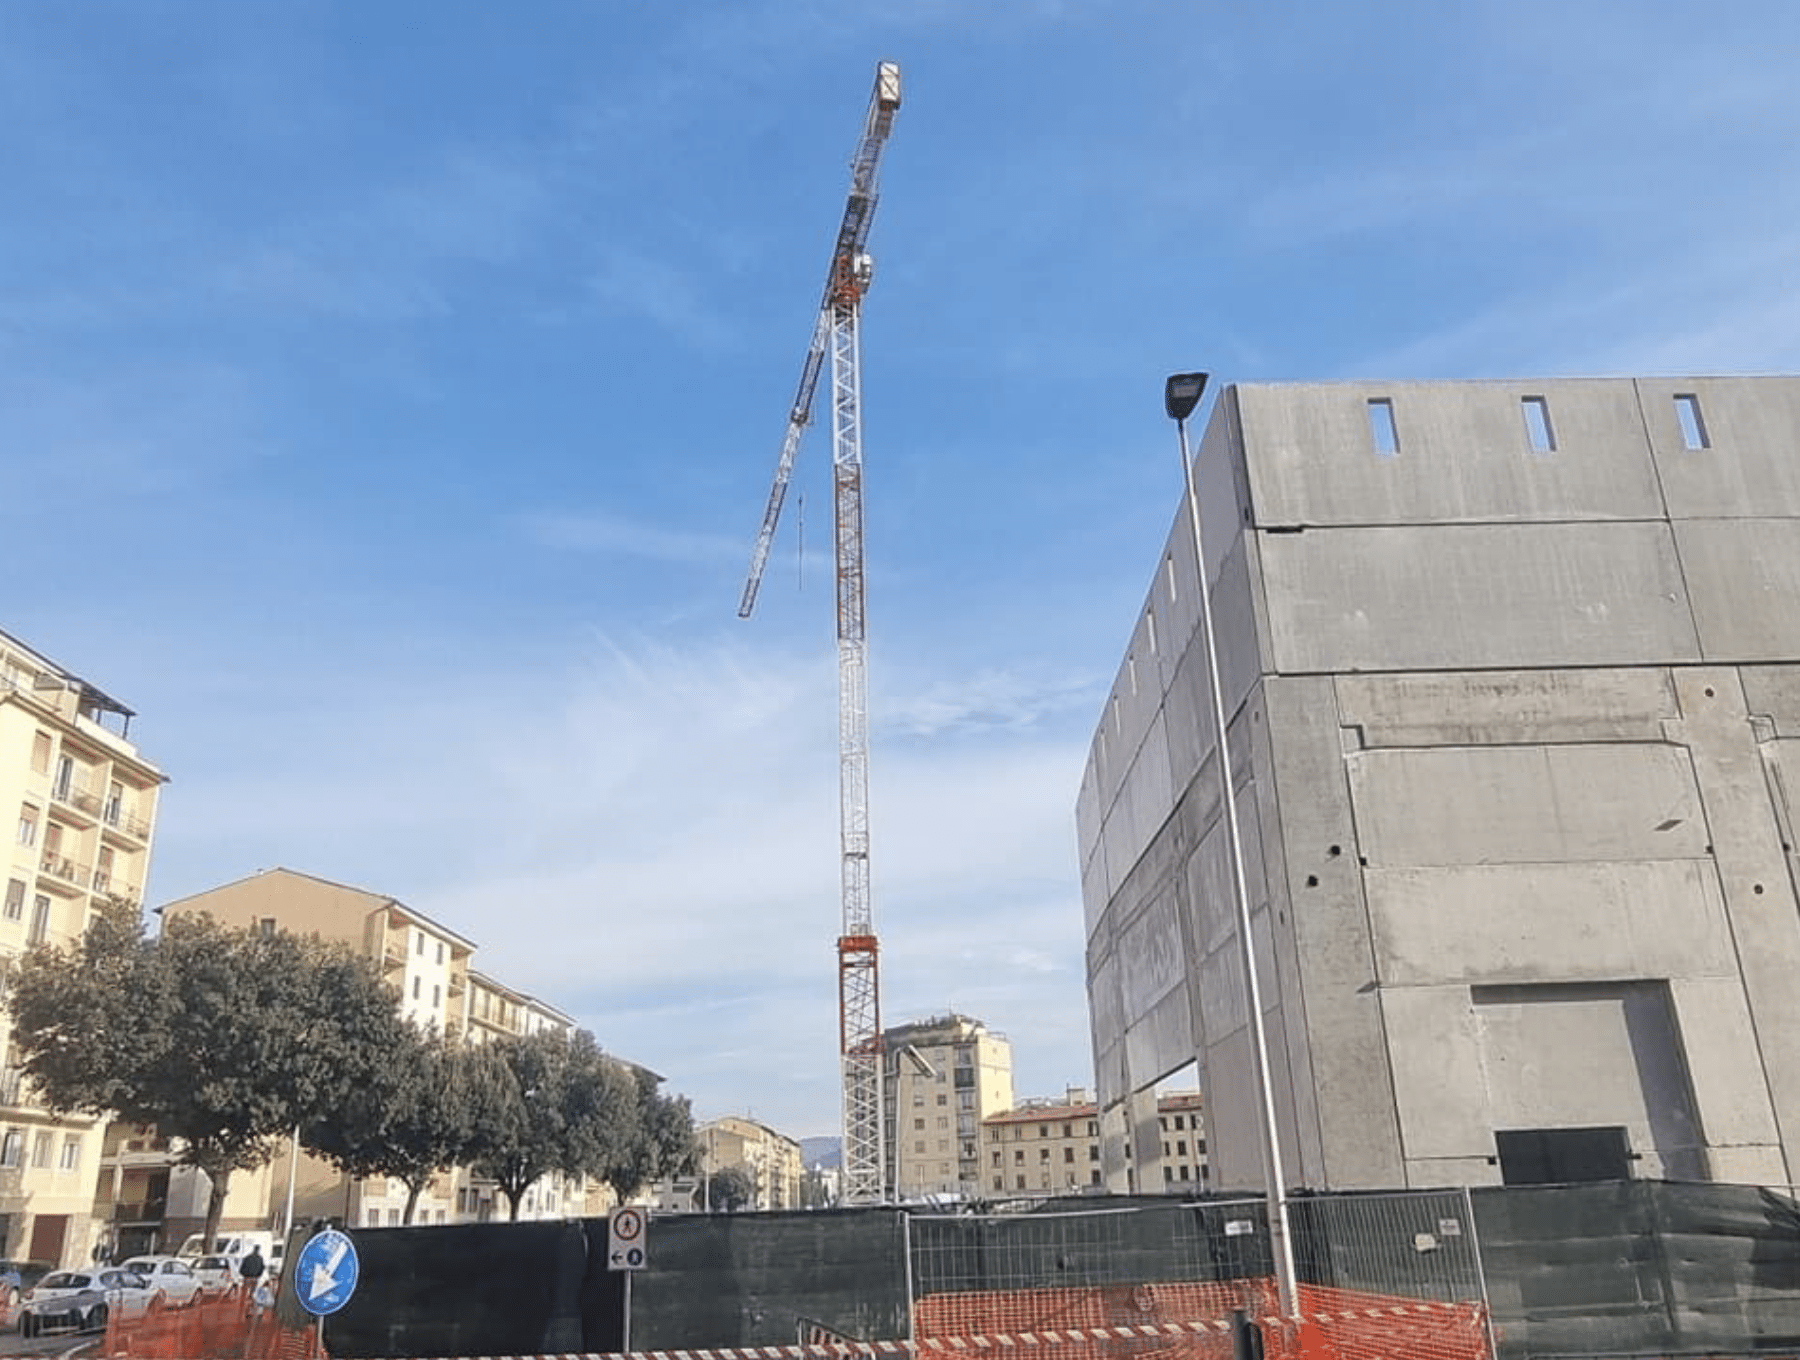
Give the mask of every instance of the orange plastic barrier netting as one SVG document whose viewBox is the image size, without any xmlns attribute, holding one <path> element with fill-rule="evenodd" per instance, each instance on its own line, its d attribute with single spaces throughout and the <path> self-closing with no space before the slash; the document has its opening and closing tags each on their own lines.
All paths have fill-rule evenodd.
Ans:
<svg viewBox="0 0 1800 1360">
<path fill-rule="evenodd" d="M 1482 1303 L 1438 1303 L 1302 1284 L 1297 1299 L 1301 1325 L 1310 1335 L 1300 1338 L 1303 1350 L 1317 1355 L 1319 1347 L 1336 1360 L 1473 1360 L 1490 1360 L 1491 1348 L 1487 1309 Z"/>
<path fill-rule="evenodd" d="M 997 1338 L 1027 1337 L 1054 1351 L 1053 1360 L 1231 1360 L 1229 1315 L 1241 1308 L 1262 1325 L 1265 1360 L 1491 1360 L 1485 1307 L 1479 1304 L 1444 1304 L 1302 1285 L 1299 1319 L 1277 1319 L 1277 1289 L 1271 1278 L 1218 1283 L 1160 1283 L 1152 1285 L 976 1292 L 934 1295 L 914 1302 L 914 1332 L 921 1349 L 953 1340 L 958 1351 L 983 1348 Z"/>
<path fill-rule="evenodd" d="M 128 1320 L 110 1317 L 99 1355 L 120 1360 L 323 1360 L 316 1327 L 288 1328 L 281 1325 L 271 1310 L 254 1317 L 248 1310 L 243 1294 L 237 1293 L 223 1298 L 205 1300 L 185 1309 L 167 1309 L 156 1305 L 142 1318 Z"/>
</svg>

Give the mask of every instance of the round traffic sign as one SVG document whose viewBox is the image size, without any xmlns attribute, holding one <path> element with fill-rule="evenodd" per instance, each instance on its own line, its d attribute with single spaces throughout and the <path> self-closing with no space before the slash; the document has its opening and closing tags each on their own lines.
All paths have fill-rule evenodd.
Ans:
<svg viewBox="0 0 1800 1360">
<path fill-rule="evenodd" d="M 294 1282 L 297 1298 L 303 1309 L 316 1316 L 325 1316 L 340 1310 L 354 1293 L 360 1274 L 359 1258 L 349 1237 L 340 1231 L 331 1229 L 314 1236 L 301 1249 L 296 1258 Z"/>
</svg>

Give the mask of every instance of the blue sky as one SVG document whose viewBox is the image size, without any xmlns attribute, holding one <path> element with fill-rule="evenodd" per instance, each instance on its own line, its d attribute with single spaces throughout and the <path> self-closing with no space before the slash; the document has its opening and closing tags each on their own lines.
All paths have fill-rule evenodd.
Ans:
<svg viewBox="0 0 1800 1360">
<path fill-rule="evenodd" d="M 1150 0 L 445 4 L 0 3 L 0 529 L 9 565 L 1 625 L 135 707 L 141 749 L 170 773 L 149 897 L 157 903 L 278 864 L 395 895 L 478 941 L 485 969 L 572 1011 L 610 1048 L 661 1069 L 703 1116 L 749 1112 L 797 1136 L 836 1131 L 837 719 L 827 428 L 811 431 L 755 619 L 734 613 L 878 59 L 901 63 L 907 92 L 886 157 L 864 331 L 874 888 L 888 1020 L 960 1009 L 1011 1035 L 1021 1095 L 1091 1083 L 1072 807 L 1086 747 L 1180 493 L 1160 380 L 1187 367 L 1242 381 L 1778 370 L 1800 367 L 1800 6 L 1513 4 L 1203 5 Z"/>
</svg>

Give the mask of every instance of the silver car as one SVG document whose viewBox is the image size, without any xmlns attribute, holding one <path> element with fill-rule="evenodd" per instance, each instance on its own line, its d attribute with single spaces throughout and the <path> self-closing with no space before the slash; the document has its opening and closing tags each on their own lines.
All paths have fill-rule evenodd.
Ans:
<svg viewBox="0 0 1800 1360">
<path fill-rule="evenodd" d="M 95 1270 L 51 1272 L 25 1293 L 20 1312 L 20 1333 L 31 1338 L 54 1326 L 78 1330 L 101 1330 L 112 1315 L 129 1321 L 145 1316 L 158 1292 L 141 1276 L 123 1269 L 105 1268 Z"/>
</svg>

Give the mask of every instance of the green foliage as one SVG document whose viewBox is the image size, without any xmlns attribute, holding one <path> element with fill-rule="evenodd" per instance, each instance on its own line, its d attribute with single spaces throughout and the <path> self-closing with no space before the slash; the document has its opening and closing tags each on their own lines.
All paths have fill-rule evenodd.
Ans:
<svg viewBox="0 0 1800 1360">
<path fill-rule="evenodd" d="M 471 1085 L 469 1052 L 441 1037 L 404 1024 L 396 1043 L 371 1057 L 367 1079 L 324 1115 L 302 1127 L 302 1144 L 354 1177 L 396 1177 L 409 1187 L 404 1221 L 411 1223 L 418 1198 L 432 1178 L 466 1159 L 476 1117 L 476 1098 Z"/>
<path fill-rule="evenodd" d="M 610 1150 L 595 1174 L 607 1182 L 622 1203 L 652 1181 L 692 1171 L 698 1155 L 689 1101 L 684 1097 L 667 1096 L 659 1092 L 660 1079 L 644 1069 L 634 1069 L 635 1089 L 630 1119 L 615 1129 L 609 1141 Z"/>
<path fill-rule="evenodd" d="M 704 1179 L 700 1193 L 700 1206 L 714 1212 L 733 1212 L 753 1205 L 755 1193 L 754 1185 L 748 1172 L 738 1166 L 725 1166 L 711 1173 Z"/>
<path fill-rule="evenodd" d="M 24 956 L 8 996 L 18 1063 L 50 1109 L 116 1116 L 183 1140 L 182 1159 L 206 1171 L 213 1184 L 206 1233 L 214 1234 L 231 1172 L 263 1165 L 292 1126 L 319 1120 L 371 1081 L 373 1057 L 400 1043 L 404 1026 L 375 968 L 343 947 L 289 934 L 229 928 L 201 914 L 168 918 L 159 937 L 147 937 L 135 908 L 114 903 L 100 910 L 81 940 L 70 946 L 37 945 Z"/>
<path fill-rule="evenodd" d="M 546 1174 L 595 1177 L 609 1182 L 622 1198 L 691 1157 L 693 1137 L 687 1102 L 658 1095 L 656 1078 L 604 1054 L 585 1030 L 566 1037 L 549 1032 L 500 1039 L 480 1049 L 470 1161 L 477 1172 L 494 1180 L 508 1199 L 513 1219 L 529 1186 Z"/>
</svg>

